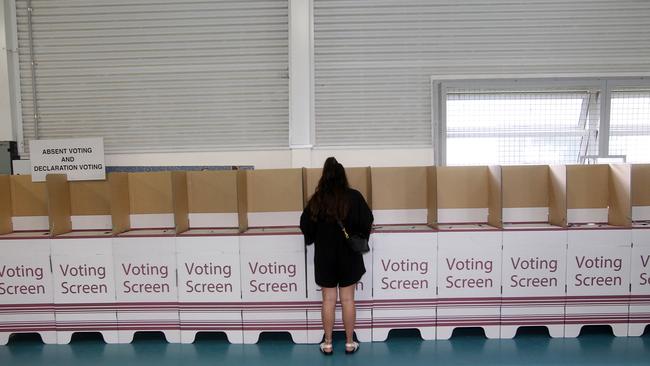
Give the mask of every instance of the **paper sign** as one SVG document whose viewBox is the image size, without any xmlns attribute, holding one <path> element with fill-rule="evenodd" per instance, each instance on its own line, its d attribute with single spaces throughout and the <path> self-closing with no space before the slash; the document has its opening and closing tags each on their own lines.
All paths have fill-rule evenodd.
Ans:
<svg viewBox="0 0 650 366">
<path fill-rule="evenodd" d="M 45 180 L 47 174 L 67 174 L 68 180 L 105 180 L 105 163 L 103 138 L 81 138 L 76 139 L 36 140 L 30 141 L 30 150 L 32 181 L 37 182 L 41 182 Z"/>
</svg>

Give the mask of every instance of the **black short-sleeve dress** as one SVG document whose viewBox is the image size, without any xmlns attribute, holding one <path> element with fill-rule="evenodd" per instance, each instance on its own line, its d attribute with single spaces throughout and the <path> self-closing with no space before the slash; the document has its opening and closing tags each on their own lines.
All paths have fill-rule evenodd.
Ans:
<svg viewBox="0 0 650 366">
<path fill-rule="evenodd" d="M 340 227 L 336 221 L 319 220 L 313 221 L 306 208 L 301 215 L 300 227 L 304 235 L 306 246 L 315 242 L 315 254 L 314 258 L 315 272 L 315 282 L 322 287 L 345 287 L 357 283 L 366 271 L 361 254 L 354 252 L 349 246 Z M 347 216 L 343 221 L 344 226 L 349 234 L 354 233 L 369 237 L 373 220 L 372 212 L 361 193 L 353 189 L 349 189 L 346 193 L 349 204 Z"/>
</svg>

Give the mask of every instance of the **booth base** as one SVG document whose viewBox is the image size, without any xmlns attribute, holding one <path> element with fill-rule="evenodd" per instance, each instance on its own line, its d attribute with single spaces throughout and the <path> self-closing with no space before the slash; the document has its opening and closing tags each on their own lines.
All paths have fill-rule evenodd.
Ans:
<svg viewBox="0 0 650 366">
<path fill-rule="evenodd" d="M 44 344 L 57 344 L 57 335 L 56 331 L 34 331 L 36 332 L 28 331 L 18 331 L 16 332 L 0 332 L 0 345 L 7 345 L 11 336 L 17 334 L 34 333 L 39 334 Z"/>
<path fill-rule="evenodd" d="M 116 344 L 120 343 L 119 338 L 118 331 L 92 330 L 94 329 L 85 329 L 82 331 L 57 331 L 57 344 L 69 344 L 73 335 L 77 333 L 87 333 L 96 332 L 101 334 L 104 341 L 108 344 Z"/>
</svg>

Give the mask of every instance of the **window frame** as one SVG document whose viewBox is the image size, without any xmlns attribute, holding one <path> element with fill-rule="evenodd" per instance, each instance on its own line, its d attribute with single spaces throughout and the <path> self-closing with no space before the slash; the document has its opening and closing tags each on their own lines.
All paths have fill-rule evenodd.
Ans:
<svg viewBox="0 0 650 366">
<path fill-rule="evenodd" d="M 609 153 L 611 94 L 613 90 L 623 87 L 638 87 L 650 89 L 650 76 L 626 77 L 571 77 L 549 78 L 545 77 L 489 79 L 448 79 L 431 76 L 431 101 L 432 135 L 434 154 L 434 164 L 438 166 L 445 166 L 447 162 L 447 119 L 446 103 L 449 90 L 460 89 L 482 89 L 500 91 L 515 90 L 529 90 L 542 89 L 547 90 L 555 88 L 574 88 L 578 90 L 587 90 L 591 93 L 588 102 L 583 104 L 583 109 L 581 113 L 581 123 L 590 123 L 590 121 L 582 120 L 591 104 L 593 95 L 600 94 L 598 135 L 594 137 L 598 147 L 598 154 L 596 158 L 613 158 Z M 587 155 L 585 150 L 585 154 L 581 155 L 581 163 L 589 163 L 596 159 L 592 156 Z"/>
</svg>

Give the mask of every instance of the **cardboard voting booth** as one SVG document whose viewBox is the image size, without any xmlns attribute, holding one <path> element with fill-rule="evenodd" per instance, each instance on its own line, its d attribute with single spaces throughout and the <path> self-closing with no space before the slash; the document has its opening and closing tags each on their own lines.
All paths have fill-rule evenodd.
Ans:
<svg viewBox="0 0 650 366">
<path fill-rule="evenodd" d="M 631 197 L 633 226 L 632 233 L 632 241 L 633 245 L 631 261 L 631 296 L 629 314 L 629 325 L 628 336 L 641 336 L 650 322 L 650 164 L 631 165 Z"/>
<path fill-rule="evenodd" d="M 564 166 L 506 166 L 502 166 L 503 234 L 501 320 L 500 338 L 513 338 L 518 328 L 525 326 L 546 326 L 551 337 L 562 337 L 564 333 L 564 315 L 565 301 L 567 232 L 566 227 L 566 175 Z"/>
<path fill-rule="evenodd" d="M 243 343 L 256 343 L 261 332 L 289 332 L 296 343 L 308 343 L 306 314 L 307 300 L 306 296 L 305 249 L 304 240 L 298 226 L 303 204 L 302 169 L 246 170 L 246 203 L 245 208 L 248 230 L 240 235 L 240 260 L 242 292 L 242 309 Z"/>
<path fill-rule="evenodd" d="M 53 236 L 51 243 L 51 258 L 54 286 L 54 300 L 56 317 L 57 343 L 68 344 L 74 332 L 100 332 L 107 343 L 118 343 L 118 337 L 115 288 L 115 280 L 113 274 L 113 247 L 108 185 L 107 181 L 80 181 L 68 182 L 65 175 L 47 175 L 46 181 L 48 192 L 50 223 Z"/>
<path fill-rule="evenodd" d="M 240 187 L 245 181 L 240 177 L 246 173 L 242 171 L 198 171 L 186 173 L 186 190 L 182 180 L 178 185 L 175 214 L 177 215 L 177 236 L 176 240 L 179 310 L 182 343 L 193 343 L 197 332 L 224 332 L 231 343 L 242 343 L 241 291 L 239 255 L 240 251 L 239 241 L 238 194 L 245 193 L 245 187 Z M 178 223 L 183 223 L 185 227 L 179 227 Z"/>
<path fill-rule="evenodd" d="M 363 256 L 366 272 L 357 284 L 355 290 L 355 299 L 357 313 L 355 331 L 357 338 L 360 342 L 367 342 L 372 340 L 372 293 L 373 265 L 372 261 L 373 255 L 372 250 Z M 308 339 L 310 343 L 320 343 L 323 338 L 323 330 L 321 316 L 321 304 L 322 296 L 321 291 L 315 282 L 314 263 L 314 244 L 306 247 L 307 253 L 306 260 L 308 300 L 307 318 L 308 328 Z M 370 168 L 346 168 L 346 175 L 352 188 L 358 190 L 370 204 L 371 189 L 370 184 Z M 314 192 L 322 173 L 322 169 L 303 169 L 304 201 L 305 206 Z M 334 331 L 344 331 L 341 304 L 337 300 Z"/>
<path fill-rule="evenodd" d="M 371 243 L 373 250 L 373 340 L 380 341 L 386 340 L 390 329 L 418 329 L 423 339 L 435 339 L 436 334 L 437 238 L 435 230 L 431 227 L 435 220 L 435 167 L 402 167 L 400 168 L 371 168 L 372 184 L 372 207 L 376 225 L 371 236 Z"/>
<path fill-rule="evenodd" d="M 567 301 L 565 313 L 565 337 L 577 337 L 583 325 L 610 325 L 616 336 L 627 336 L 630 293 L 630 274 L 631 242 L 630 169 L 628 165 L 566 165 L 568 236 L 567 269 Z"/>
<path fill-rule="evenodd" d="M 477 166 L 473 167 L 437 167 L 436 172 L 437 181 L 438 263 L 437 339 L 447 339 L 451 337 L 453 329 L 463 327 L 482 327 L 488 338 L 498 338 L 500 334 L 501 264 L 502 226 L 501 168 L 497 167 Z"/>
<path fill-rule="evenodd" d="M 130 343 L 136 331 L 162 331 L 169 342 L 180 342 L 180 329 L 176 275 L 175 207 L 179 198 L 174 192 L 179 190 L 177 184 L 182 184 L 186 172 L 115 173 L 109 174 L 108 180 L 110 189 L 112 222 L 115 236 L 113 240 L 114 273 L 116 285 L 117 312 L 119 339 L 120 343 Z"/>
<path fill-rule="evenodd" d="M 23 333 L 39 333 L 44 343 L 51 344 L 56 343 L 56 334 L 52 274 L 50 268 L 50 247 L 47 192 L 45 183 L 33 183 L 30 176 L 12 176 L 0 175 L 0 344 L 7 344 L 10 334 Z"/>
</svg>

